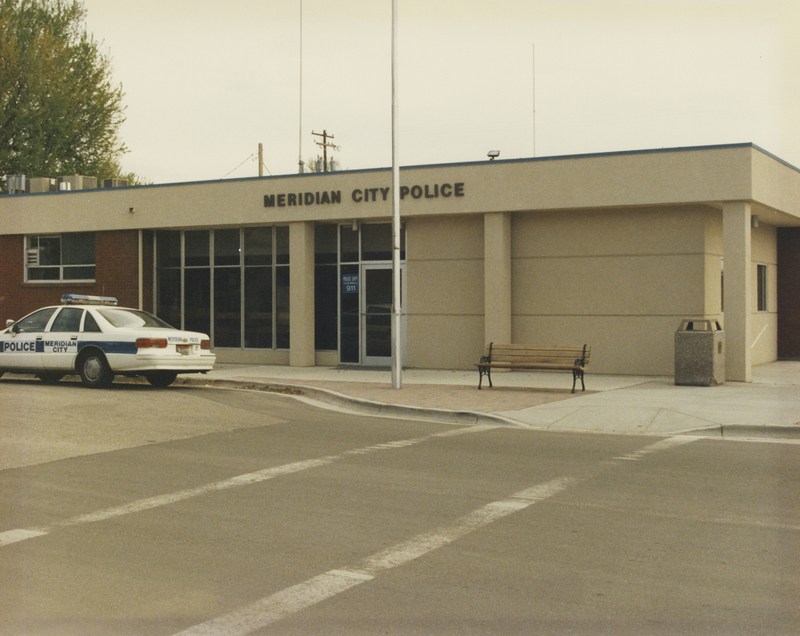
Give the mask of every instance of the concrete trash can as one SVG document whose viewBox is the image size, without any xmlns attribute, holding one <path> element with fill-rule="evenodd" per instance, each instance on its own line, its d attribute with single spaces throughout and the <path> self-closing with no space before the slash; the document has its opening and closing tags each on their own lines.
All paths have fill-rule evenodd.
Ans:
<svg viewBox="0 0 800 636">
<path fill-rule="evenodd" d="M 687 386 L 714 386 L 725 383 L 725 337 L 718 321 L 706 319 L 684 319 L 675 335 L 675 384 Z"/>
</svg>

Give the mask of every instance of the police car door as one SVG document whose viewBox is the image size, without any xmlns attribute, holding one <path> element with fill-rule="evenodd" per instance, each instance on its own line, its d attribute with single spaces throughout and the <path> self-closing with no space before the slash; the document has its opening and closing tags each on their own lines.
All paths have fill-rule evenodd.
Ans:
<svg viewBox="0 0 800 636">
<path fill-rule="evenodd" d="M 59 370 L 68 371 L 74 368 L 74 362 L 78 349 L 78 342 L 81 320 L 85 310 L 77 307 L 63 307 L 52 322 L 43 339 L 43 351 L 42 355 L 43 367 L 47 370 Z"/>
<path fill-rule="evenodd" d="M 34 371 L 42 369 L 42 354 L 45 328 L 58 308 L 50 307 L 35 312 L 22 319 L 9 328 L 2 336 L 0 343 L 0 355 L 2 359 L 0 367 L 11 370 L 12 369 Z"/>
</svg>

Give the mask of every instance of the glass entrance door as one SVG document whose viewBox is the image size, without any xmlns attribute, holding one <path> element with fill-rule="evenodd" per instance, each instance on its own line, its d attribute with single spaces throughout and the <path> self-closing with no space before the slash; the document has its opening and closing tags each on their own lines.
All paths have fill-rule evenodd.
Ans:
<svg viewBox="0 0 800 636">
<path fill-rule="evenodd" d="M 392 268 L 390 263 L 379 265 L 362 265 L 362 288 L 360 313 L 361 323 L 361 364 L 369 366 L 391 366 L 392 285 Z M 405 359 L 405 315 L 401 315 L 401 361 Z M 404 267 L 401 267 L 401 308 L 403 304 L 405 282 Z"/>
</svg>

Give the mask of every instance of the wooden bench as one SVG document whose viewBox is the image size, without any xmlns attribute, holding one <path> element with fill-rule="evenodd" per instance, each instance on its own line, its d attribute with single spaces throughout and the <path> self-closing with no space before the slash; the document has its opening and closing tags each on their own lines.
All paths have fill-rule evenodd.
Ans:
<svg viewBox="0 0 800 636">
<path fill-rule="evenodd" d="M 584 371 L 590 360 L 590 346 L 542 346 L 490 343 L 487 348 L 486 355 L 481 357 L 480 362 L 476 363 L 479 373 L 479 390 L 484 375 L 488 377 L 490 387 L 492 387 L 491 368 L 556 370 L 573 371 L 573 381 L 572 392 L 574 393 L 577 380 L 579 379 L 585 392 Z"/>
</svg>

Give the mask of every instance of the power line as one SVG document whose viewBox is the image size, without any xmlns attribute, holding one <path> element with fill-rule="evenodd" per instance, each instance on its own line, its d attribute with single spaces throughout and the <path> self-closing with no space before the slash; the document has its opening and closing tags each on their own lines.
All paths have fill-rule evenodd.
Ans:
<svg viewBox="0 0 800 636">
<path fill-rule="evenodd" d="M 237 170 L 245 163 L 249 160 L 251 160 L 255 158 L 255 153 L 253 153 L 250 155 L 233 169 L 223 176 L 222 179 L 226 178 L 228 176 Z"/>
<path fill-rule="evenodd" d="M 258 162 L 258 157 L 257 159 L 256 153 L 252 153 L 247 157 L 243 161 L 230 171 L 221 178 L 224 179 L 233 173 L 237 170 L 248 161 L 252 160 L 253 161 Z M 273 175 L 262 161 L 262 166 L 265 168 L 271 177 Z"/>
</svg>

